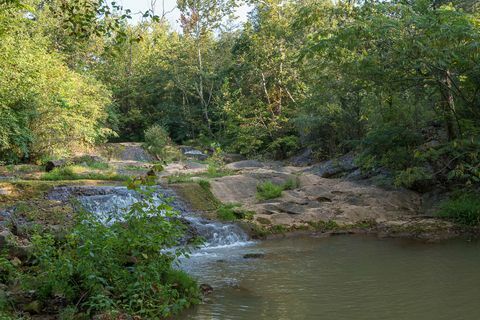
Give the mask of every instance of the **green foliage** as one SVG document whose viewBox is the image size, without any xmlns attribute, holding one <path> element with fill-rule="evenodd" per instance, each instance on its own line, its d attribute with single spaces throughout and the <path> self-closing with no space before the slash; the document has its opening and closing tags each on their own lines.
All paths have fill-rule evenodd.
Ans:
<svg viewBox="0 0 480 320">
<path fill-rule="evenodd" d="M 102 141 L 112 133 L 105 124 L 107 117 L 106 108 L 110 101 L 110 93 L 104 86 L 90 76 L 70 70 L 64 62 L 61 55 L 48 49 L 48 41 L 36 31 L 29 35 L 28 24 L 23 24 L 17 21 L 9 32 L 0 35 L 0 70 L 2 70 L 0 80 L 0 125 L 2 129 L 0 136 L 0 159 L 9 162 L 15 162 L 26 159 L 36 159 L 46 156 L 61 156 L 84 149 Z"/>
<path fill-rule="evenodd" d="M 283 187 L 280 185 L 275 184 L 271 181 L 267 181 L 262 183 L 257 186 L 257 198 L 261 200 L 265 200 L 277 198 L 281 196 L 282 195 Z"/>
<path fill-rule="evenodd" d="M 235 210 L 238 206 L 237 204 L 224 204 L 226 205 L 221 205 L 217 210 L 217 216 L 220 220 L 227 221 L 233 221 L 237 219 L 238 219 L 238 217 Z"/>
<path fill-rule="evenodd" d="M 266 181 L 258 185 L 257 186 L 257 198 L 260 200 L 265 200 L 277 198 L 282 195 L 282 191 L 287 190 L 291 190 L 295 189 L 299 187 L 298 179 L 289 179 L 283 184 L 276 184 L 271 181 Z"/>
<path fill-rule="evenodd" d="M 462 192 L 461 194 L 454 197 L 444 202 L 438 214 L 440 216 L 451 220 L 455 222 L 463 225 L 472 226 L 478 226 L 480 223 L 480 199 L 479 194 L 471 192 Z"/>
<path fill-rule="evenodd" d="M 37 262 L 22 278 L 24 285 L 36 290 L 40 299 L 46 303 L 56 295 L 65 296 L 69 308 L 75 307 L 91 315 L 100 312 L 120 310 L 134 316 L 150 318 L 168 317 L 199 301 L 199 292 L 195 281 L 183 272 L 173 269 L 173 264 L 177 257 L 188 253 L 188 248 L 179 246 L 186 227 L 176 217 L 177 213 L 167 204 L 155 204 L 153 194 L 154 190 L 147 189 L 137 190 L 144 193 L 144 200 L 133 205 L 121 220 L 100 221 L 93 215 L 87 212 L 80 213 L 75 224 L 64 242 L 58 242 L 49 234 L 33 236 L 34 250 L 33 254 Z"/>
<path fill-rule="evenodd" d="M 423 167 L 412 167 L 398 173 L 395 179 L 395 186 L 401 186 L 407 188 L 413 188 L 420 183 L 427 181 L 432 181 L 433 177 L 432 173 L 427 170 Z"/>
<path fill-rule="evenodd" d="M 363 151 L 359 158 L 358 163 L 365 169 L 371 169 L 377 167 L 385 167 L 394 170 L 402 170 L 407 168 L 415 163 L 414 156 L 414 151 L 418 145 L 422 142 L 422 137 L 414 132 L 406 128 L 388 126 L 371 132 L 363 139 L 361 147 Z"/>
<path fill-rule="evenodd" d="M 198 180 L 198 183 L 202 189 L 206 190 L 210 190 L 211 188 L 210 182 L 208 180 L 200 179 L 202 180 Z"/>
<path fill-rule="evenodd" d="M 64 167 L 56 168 L 49 172 L 42 175 L 41 179 L 48 181 L 71 180 L 80 180 L 84 179 L 89 180 L 105 180 L 120 181 L 124 181 L 129 179 L 129 177 L 125 175 L 121 175 L 114 172 L 85 172 L 85 168 L 78 166 L 66 166 Z"/>
<path fill-rule="evenodd" d="M 272 154 L 274 158 L 283 159 L 292 156 L 299 150 L 301 145 L 298 136 L 289 135 L 287 136 L 281 137 L 275 140 L 269 144 L 268 148 L 268 152 Z"/>
<path fill-rule="evenodd" d="M 153 125 L 146 130 L 144 134 L 145 143 L 144 144 L 145 149 L 151 153 L 159 158 L 163 158 L 166 153 L 166 148 L 170 141 L 169 135 L 165 128 L 159 125 Z"/>
</svg>

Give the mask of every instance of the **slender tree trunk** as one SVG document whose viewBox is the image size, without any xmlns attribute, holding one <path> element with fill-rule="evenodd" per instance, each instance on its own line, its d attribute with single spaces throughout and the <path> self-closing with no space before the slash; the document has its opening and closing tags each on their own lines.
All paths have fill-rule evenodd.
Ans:
<svg viewBox="0 0 480 320">
<path fill-rule="evenodd" d="M 199 66 L 199 79 L 198 92 L 203 111 L 204 116 L 210 135 L 213 135 L 210 122 L 208 108 L 208 104 L 205 100 L 204 94 L 203 71 L 203 61 L 201 51 L 200 39 L 199 38 L 197 45 L 198 64 Z M 201 35 L 198 36 L 201 37 Z"/>
<path fill-rule="evenodd" d="M 454 98 L 452 92 L 452 88 L 451 75 L 448 69 L 445 74 L 445 87 L 444 100 L 442 104 L 443 106 L 444 120 L 447 132 L 447 136 L 449 141 L 451 141 L 458 138 L 458 129 L 456 125 L 455 107 Z"/>
</svg>

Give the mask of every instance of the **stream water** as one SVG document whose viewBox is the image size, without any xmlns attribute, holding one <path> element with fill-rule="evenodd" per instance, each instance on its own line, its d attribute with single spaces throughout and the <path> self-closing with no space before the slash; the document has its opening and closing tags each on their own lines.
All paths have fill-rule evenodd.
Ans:
<svg viewBox="0 0 480 320">
<path fill-rule="evenodd" d="M 311 319 L 336 320 L 349 319 L 409 320 L 413 319 L 432 320 L 480 320 L 480 242 L 453 241 L 437 244 L 426 244 L 413 241 L 388 239 L 381 240 L 365 236 L 336 236 L 327 238 L 297 237 L 257 242 L 249 241 L 245 233 L 235 225 L 209 221 L 190 213 L 179 203 L 173 204 L 199 233 L 207 239 L 206 245 L 189 258 L 180 260 L 180 267 L 193 275 L 201 283 L 208 283 L 215 289 L 205 303 L 180 314 L 179 319 L 219 320 L 238 319 L 277 319 L 282 320 Z M 95 193 L 81 192 L 77 197 L 85 207 L 101 216 L 109 211 L 116 210 L 120 212 L 138 200 L 138 196 L 124 188 L 110 187 Z M 254 259 L 244 258 L 249 254 L 260 254 Z"/>
</svg>

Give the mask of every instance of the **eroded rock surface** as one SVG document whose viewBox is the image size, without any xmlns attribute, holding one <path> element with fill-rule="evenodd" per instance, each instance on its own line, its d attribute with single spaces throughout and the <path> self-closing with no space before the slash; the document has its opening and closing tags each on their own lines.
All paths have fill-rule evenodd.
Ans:
<svg viewBox="0 0 480 320">
<path fill-rule="evenodd" d="M 352 181 L 345 179 L 327 179 L 298 167 L 277 167 L 264 164 L 256 167 L 249 166 L 240 171 L 238 175 L 228 176 L 211 180 L 211 188 L 213 193 L 222 203 L 239 203 L 244 208 L 255 212 L 254 220 L 267 221 L 274 225 L 286 225 L 291 226 L 322 221 L 334 221 L 342 225 L 355 224 L 366 220 L 378 223 L 408 219 L 418 216 L 421 205 L 421 197 L 415 192 L 404 190 L 386 190 L 369 184 L 364 181 Z M 270 181 L 280 185 L 294 178 L 298 183 L 298 187 L 292 190 L 285 190 L 279 198 L 261 201 L 256 197 L 257 187 L 261 182 Z"/>
</svg>

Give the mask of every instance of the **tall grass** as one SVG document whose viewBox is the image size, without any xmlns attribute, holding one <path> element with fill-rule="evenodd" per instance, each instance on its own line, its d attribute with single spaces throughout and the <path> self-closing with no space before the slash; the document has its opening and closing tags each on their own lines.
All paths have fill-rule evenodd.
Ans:
<svg viewBox="0 0 480 320">
<path fill-rule="evenodd" d="M 441 217 L 446 218 L 460 224 L 468 226 L 480 226 L 480 194 L 476 193 L 466 193 L 454 197 L 446 201 L 442 204 L 441 209 L 437 214 Z"/>
</svg>

